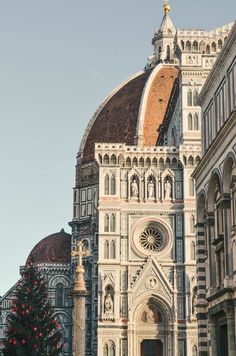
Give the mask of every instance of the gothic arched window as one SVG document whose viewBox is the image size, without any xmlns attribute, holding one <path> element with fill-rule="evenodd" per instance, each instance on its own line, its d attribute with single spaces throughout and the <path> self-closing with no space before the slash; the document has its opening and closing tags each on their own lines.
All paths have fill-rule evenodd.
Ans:
<svg viewBox="0 0 236 356">
<path fill-rule="evenodd" d="M 110 355 L 108 356 L 115 356 L 115 346 L 113 343 L 110 347 Z"/>
<path fill-rule="evenodd" d="M 115 240 L 112 240 L 111 243 L 111 254 L 110 255 L 111 259 L 115 259 L 116 257 L 116 244 Z"/>
<path fill-rule="evenodd" d="M 187 51 L 191 51 L 191 43 L 192 42 L 188 41 L 186 43 L 186 49 Z"/>
<path fill-rule="evenodd" d="M 192 115 L 190 112 L 188 115 L 188 129 L 189 131 L 193 130 L 193 120 Z"/>
<path fill-rule="evenodd" d="M 194 116 L 194 130 L 198 131 L 199 129 L 199 120 L 198 113 L 195 113 Z"/>
<path fill-rule="evenodd" d="M 171 46 L 167 45 L 166 56 L 166 61 L 170 61 L 170 47 Z"/>
<path fill-rule="evenodd" d="M 109 185 L 110 179 L 108 174 L 107 173 L 104 180 L 104 184 L 105 190 L 104 188 L 105 194 L 105 195 L 109 195 Z"/>
<path fill-rule="evenodd" d="M 111 223 L 110 230 L 111 232 L 115 232 L 116 230 L 116 219 L 115 214 L 112 214 L 111 216 L 111 220 L 110 225 Z"/>
<path fill-rule="evenodd" d="M 221 51 L 223 45 L 222 41 L 223 40 L 219 39 L 218 43 L 218 47 Z"/>
<path fill-rule="evenodd" d="M 105 164 L 109 164 L 109 157 L 106 153 L 106 155 L 104 155 L 103 162 Z"/>
<path fill-rule="evenodd" d="M 193 93 L 193 106 L 198 106 L 197 102 L 198 98 L 198 92 L 196 88 Z"/>
<path fill-rule="evenodd" d="M 206 53 L 209 54 L 210 54 L 210 46 L 208 44 L 206 47 Z"/>
<path fill-rule="evenodd" d="M 116 178 L 114 174 L 113 174 L 111 178 L 111 195 L 115 195 L 116 193 Z"/>
<path fill-rule="evenodd" d="M 192 106 L 193 104 L 193 94 L 191 89 L 189 89 L 187 95 L 187 104 L 188 106 Z"/>
<path fill-rule="evenodd" d="M 103 348 L 103 356 L 109 356 L 109 349 L 107 344 L 105 344 Z"/>
<path fill-rule="evenodd" d="M 109 259 L 109 242 L 107 239 L 104 244 L 104 257 L 105 259 Z"/>
<path fill-rule="evenodd" d="M 111 157 L 111 164 L 115 165 L 117 161 L 116 158 L 117 157 L 113 154 Z"/>
<path fill-rule="evenodd" d="M 213 41 L 211 46 L 212 52 L 216 52 L 216 43 L 214 42 Z"/>
<path fill-rule="evenodd" d="M 106 214 L 104 220 L 104 232 L 109 232 L 109 216 L 110 215 Z"/>
<path fill-rule="evenodd" d="M 56 286 L 56 292 L 55 305 L 58 307 L 62 307 L 64 304 L 64 287 L 62 283 L 58 283 Z"/>
<path fill-rule="evenodd" d="M 193 49 L 194 51 L 198 51 L 198 45 L 197 41 L 194 41 L 193 44 Z"/>
</svg>

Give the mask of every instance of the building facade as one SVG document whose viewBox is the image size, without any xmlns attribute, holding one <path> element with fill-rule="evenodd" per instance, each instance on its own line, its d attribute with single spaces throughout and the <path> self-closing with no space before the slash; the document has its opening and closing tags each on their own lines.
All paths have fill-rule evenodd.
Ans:
<svg viewBox="0 0 236 356">
<path fill-rule="evenodd" d="M 199 99 L 199 103 L 202 108 L 202 147 L 203 157 L 193 176 L 196 180 L 197 200 L 197 269 L 198 291 L 199 339 L 199 347 L 201 351 L 200 355 L 233 356 L 236 352 L 235 338 L 236 334 L 236 308 L 236 296 L 235 292 L 236 280 L 236 209 L 236 112 L 236 24 L 233 29 L 202 90 Z"/>
<path fill-rule="evenodd" d="M 197 330 L 197 296 L 195 222 L 196 217 L 194 181 L 191 176 L 201 157 L 200 113 L 201 109 L 197 102 L 199 93 L 230 31 L 232 24 L 209 32 L 202 30 L 176 30 L 169 15 L 169 6 L 164 4 L 164 15 L 160 28 L 155 32 L 153 40 L 154 55 L 150 57 L 144 71 L 139 72 L 120 85 L 106 98 L 90 121 L 83 138 L 77 158 L 76 181 L 74 192 L 74 216 L 72 222 L 72 250 L 76 247 L 76 242 L 81 240 L 92 253 L 84 262 L 91 272 L 86 280 L 90 296 L 86 300 L 87 337 L 86 346 L 86 355 L 117 356 L 150 356 L 155 352 L 159 355 L 198 355 Z M 72 271 L 76 267 L 72 259 Z"/>
</svg>

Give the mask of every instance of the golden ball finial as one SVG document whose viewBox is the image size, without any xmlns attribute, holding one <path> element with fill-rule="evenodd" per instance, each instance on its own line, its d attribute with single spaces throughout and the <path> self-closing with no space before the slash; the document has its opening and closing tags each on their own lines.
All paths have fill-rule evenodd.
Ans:
<svg viewBox="0 0 236 356">
<path fill-rule="evenodd" d="M 163 7 L 165 15 L 166 14 L 168 14 L 169 13 L 171 8 L 169 4 L 168 5 L 168 0 L 165 0 Z"/>
</svg>

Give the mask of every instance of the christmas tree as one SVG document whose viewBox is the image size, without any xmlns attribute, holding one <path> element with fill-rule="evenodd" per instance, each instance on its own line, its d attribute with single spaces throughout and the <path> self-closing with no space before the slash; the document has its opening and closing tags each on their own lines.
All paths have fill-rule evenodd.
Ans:
<svg viewBox="0 0 236 356">
<path fill-rule="evenodd" d="M 47 297 L 47 288 L 45 279 L 40 274 L 36 267 L 31 264 L 26 266 L 22 273 L 22 277 L 18 284 L 15 298 L 12 305 L 12 310 L 8 318 L 7 335 L 4 345 L 3 354 L 6 356 L 52 356 L 60 355 L 63 349 L 62 336 L 59 323 L 55 319 L 53 316 L 53 309 Z"/>
</svg>

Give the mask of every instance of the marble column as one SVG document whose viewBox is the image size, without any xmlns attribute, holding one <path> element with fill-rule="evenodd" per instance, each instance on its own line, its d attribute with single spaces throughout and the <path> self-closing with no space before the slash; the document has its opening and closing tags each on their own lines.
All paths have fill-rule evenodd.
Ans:
<svg viewBox="0 0 236 356">
<path fill-rule="evenodd" d="M 85 312 L 85 304 L 86 294 L 78 293 L 74 292 L 74 328 L 73 349 L 73 356 L 85 356 L 85 317 L 86 319 Z"/>
<path fill-rule="evenodd" d="M 74 299 L 74 315 L 73 313 L 74 318 L 73 323 L 74 327 L 73 338 L 73 356 L 85 356 L 85 321 L 86 317 L 85 312 L 85 302 L 87 294 L 84 279 L 84 268 L 82 262 L 83 257 L 91 255 L 89 251 L 83 251 L 83 244 L 80 240 L 77 245 L 76 251 L 72 251 L 72 256 L 77 258 L 77 263 L 75 280 L 75 284 L 73 293 Z"/>
</svg>

